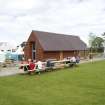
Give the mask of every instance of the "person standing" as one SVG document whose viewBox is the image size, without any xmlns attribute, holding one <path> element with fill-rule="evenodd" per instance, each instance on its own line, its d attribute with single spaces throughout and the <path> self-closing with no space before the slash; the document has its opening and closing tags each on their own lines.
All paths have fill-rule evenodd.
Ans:
<svg viewBox="0 0 105 105">
<path fill-rule="evenodd" d="M 93 60 L 93 55 L 91 54 L 89 54 L 89 58 L 92 63 Z"/>
</svg>

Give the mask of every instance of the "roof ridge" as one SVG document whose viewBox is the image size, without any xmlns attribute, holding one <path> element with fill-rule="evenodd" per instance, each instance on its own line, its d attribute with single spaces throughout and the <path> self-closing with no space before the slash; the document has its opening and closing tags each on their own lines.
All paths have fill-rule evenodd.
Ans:
<svg viewBox="0 0 105 105">
<path fill-rule="evenodd" d="M 36 30 L 32 30 L 32 32 L 39 32 L 44 33 L 48 33 L 56 35 L 60 35 L 67 36 L 80 37 L 76 35 L 71 35 L 67 34 L 63 33 L 65 34 L 53 32 L 43 31 Z"/>
</svg>

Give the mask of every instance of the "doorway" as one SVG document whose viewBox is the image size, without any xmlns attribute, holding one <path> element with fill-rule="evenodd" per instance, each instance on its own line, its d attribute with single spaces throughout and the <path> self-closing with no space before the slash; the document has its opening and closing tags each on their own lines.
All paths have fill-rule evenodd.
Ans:
<svg viewBox="0 0 105 105">
<path fill-rule="evenodd" d="M 32 42 L 32 59 L 35 60 L 36 58 L 36 46 L 35 42 Z"/>
</svg>

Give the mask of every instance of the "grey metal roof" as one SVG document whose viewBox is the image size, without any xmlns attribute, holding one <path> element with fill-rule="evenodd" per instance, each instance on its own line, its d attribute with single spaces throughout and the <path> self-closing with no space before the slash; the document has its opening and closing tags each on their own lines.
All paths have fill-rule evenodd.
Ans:
<svg viewBox="0 0 105 105">
<path fill-rule="evenodd" d="M 34 34 L 38 39 L 41 45 L 45 52 L 46 51 L 64 51 L 79 50 L 86 50 L 87 48 L 86 44 L 77 36 L 69 35 L 60 34 L 47 32 L 39 31 L 32 31 Z"/>
</svg>

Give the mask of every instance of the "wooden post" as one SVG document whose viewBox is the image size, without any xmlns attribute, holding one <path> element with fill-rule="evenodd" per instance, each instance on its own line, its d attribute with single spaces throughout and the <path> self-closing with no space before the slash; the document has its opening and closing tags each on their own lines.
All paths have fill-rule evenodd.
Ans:
<svg viewBox="0 0 105 105">
<path fill-rule="evenodd" d="M 63 60 L 63 52 L 61 50 L 60 55 L 60 60 Z"/>
</svg>

